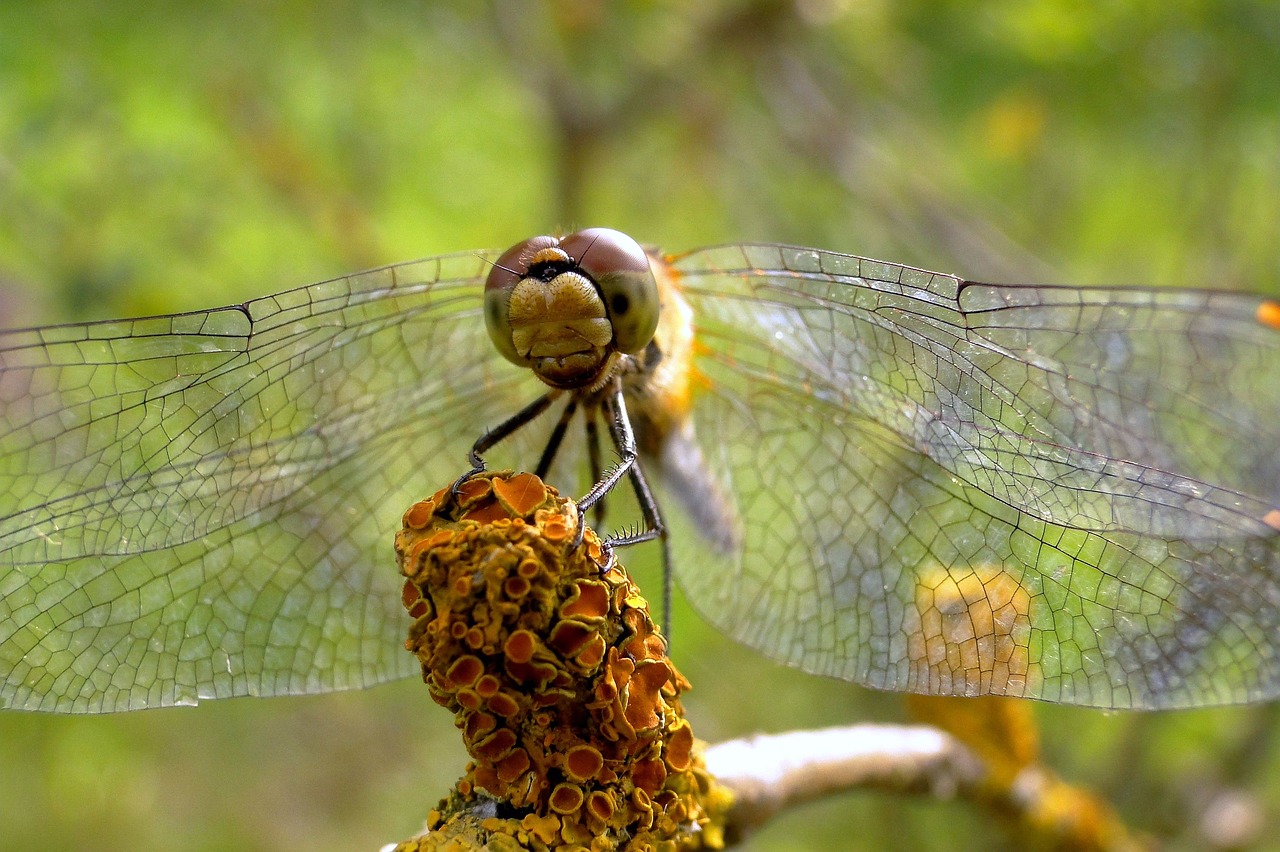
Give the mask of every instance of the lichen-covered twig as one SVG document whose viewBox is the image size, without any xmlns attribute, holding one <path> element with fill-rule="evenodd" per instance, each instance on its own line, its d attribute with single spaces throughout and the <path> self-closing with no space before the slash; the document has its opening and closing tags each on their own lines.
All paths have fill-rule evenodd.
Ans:
<svg viewBox="0 0 1280 852">
<path fill-rule="evenodd" d="M 1088 791 L 1066 783 L 1037 761 L 1026 762 L 1014 773 L 1004 773 L 979 749 L 934 726 L 862 724 L 835 728 L 757 736 L 707 746 L 704 755 L 708 772 L 734 795 L 731 809 L 725 820 L 725 844 L 732 846 L 777 815 L 813 800 L 850 791 L 876 791 L 929 796 L 939 800 L 962 799 L 994 815 L 1020 849 L 1133 852 L 1149 848 L 1149 842 L 1131 833 L 1104 802 Z"/>
<path fill-rule="evenodd" d="M 577 518 L 574 506 L 533 475 L 490 472 L 467 481 L 455 501 L 446 490 L 409 508 L 395 546 L 406 581 L 404 603 L 415 620 L 406 646 L 419 657 L 432 699 L 452 711 L 473 761 L 447 798 L 430 814 L 427 833 L 399 845 L 400 850 L 462 849 L 696 849 L 721 847 L 720 822 L 728 800 L 704 770 L 678 696 L 688 685 L 667 657 L 665 644 L 634 584 L 610 560 L 592 530 L 574 547 Z"/>
</svg>

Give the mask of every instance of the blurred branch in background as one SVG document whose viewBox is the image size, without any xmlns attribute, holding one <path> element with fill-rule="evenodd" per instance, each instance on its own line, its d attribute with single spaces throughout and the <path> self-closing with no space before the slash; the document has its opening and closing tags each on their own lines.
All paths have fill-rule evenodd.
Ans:
<svg viewBox="0 0 1280 852">
<path fill-rule="evenodd" d="M 945 801 L 960 800 L 989 812 L 1018 848 L 1092 850 L 1139 850 L 1149 845 L 1133 837 L 1106 804 L 1088 792 L 1067 785 L 1042 766 L 1030 763 L 1009 779 L 1001 779 L 969 747 L 934 727 L 859 725 L 842 728 L 759 736 L 712 745 L 706 751 L 707 769 L 735 795 L 726 830 L 731 841 L 740 840 L 782 812 L 826 796 L 854 791 L 917 795 Z"/>
</svg>

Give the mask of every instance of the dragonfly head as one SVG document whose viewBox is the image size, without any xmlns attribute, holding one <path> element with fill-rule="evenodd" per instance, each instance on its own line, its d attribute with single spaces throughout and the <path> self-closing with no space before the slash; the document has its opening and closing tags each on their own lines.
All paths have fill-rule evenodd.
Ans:
<svg viewBox="0 0 1280 852">
<path fill-rule="evenodd" d="M 524 241 L 505 252 L 490 271 L 485 288 L 485 313 L 488 332 L 499 352 L 512 363 L 532 369 L 541 380 L 555 388 L 593 388 L 610 374 L 620 355 L 640 353 L 652 339 L 658 325 L 658 290 L 645 252 L 632 238 L 611 229 L 592 228 L 562 237 L 541 236 Z"/>
</svg>

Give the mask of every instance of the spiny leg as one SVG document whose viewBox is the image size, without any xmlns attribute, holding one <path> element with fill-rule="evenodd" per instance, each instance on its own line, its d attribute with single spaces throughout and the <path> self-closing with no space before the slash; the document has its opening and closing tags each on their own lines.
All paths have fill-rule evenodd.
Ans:
<svg viewBox="0 0 1280 852">
<path fill-rule="evenodd" d="M 612 547 L 626 546 L 656 539 L 666 540 L 666 528 L 639 461 L 638 452 L 625 409 L 620 409 L 620 417 L 611 420 L 611 426 L 617 427 L 610 432 L 618 446 L 620 454 L 625 458 L 630 456 L 632 460 L 626 470 L 633 487 L 645 525 L 645 530 L 624 535 L 611 536 L 604 542 Z M 606 416 L 610 413 L 607 401 L 605 406 Z"/>
<path fill-rule="evenodd" d="M 585 428 L 590 479 L 594 483 L 600 481 L 602 469 L 599 432 L 596 418 L 599 412 L 599 407 L 592 405 L 585 411 Z M 607 500 L 603 499 L 594 506 L 595 524 L 597 529 L 602 529 L 605 521 Z"/>
<path fill-rule="evenodd" d="M 620 379 L 615 377 L 611 382 L 607 395 L 599 402 L 608 423 L 611 436 L 620 456 L 620 460 L 596 480 L 591 488 L 577 503 L 580 513 L 590 508 L 605 497 L 634 465 L 638 456 L 638 451 L 625 406 Z M 580 523 L 575 545 L 580 543 L 583 529 Z"/>
<path fill-rule="evenodd" d="M 619 382 L 615 384 L 600 404 L 608 423 L 611 436 L 621 459 L 608 473 L 598 479 L 593 487 L 578 503 L 580 512 L 603 499 L 626 473 L 631 482 L 647 529 L 642 531 L 622 536 L 608 538 L 602 543 L 609 549 L 657 539 L 661 542 L 664 574 L 662 630 L 669 630 L 672 593 L 672 566 L 667 530 L 660 511 L 638 460 L 638 449 Z M 583 526 L 580 522 L 578 534 L 580 540 Z"/>
<path fill-rule="evenodd" d="M 485 470 L 485 463 L 481 455 L 519 430 L 545 411 L 560 394 L 561 390 L 550 390 L 494 428 L 488 431 L 475 442 L 469 453 L 471 468 L 454 482 L 450 490 L 451 496 L 456 499 L 460 489 L 464 483 Z"/>
</svg>

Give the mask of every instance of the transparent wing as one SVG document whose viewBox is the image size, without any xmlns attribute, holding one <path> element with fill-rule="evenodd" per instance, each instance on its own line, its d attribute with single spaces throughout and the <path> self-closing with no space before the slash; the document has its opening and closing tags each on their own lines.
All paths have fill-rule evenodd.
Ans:
<svg viewBox="0 0 1280 852">
<path fill-rule="evenodd" d="M 883 688 L 941 694 L 1006 694 L 1103 707 L 1173 707 L 1248 701 L 1280 694 L 1280 511 L 1280 340 L 1271 303 L 1257 296 L 1209 292 L 993 286 L 848 256 L 774 246 L 733 246 L 699 251 L 675 260 L 682 290 L 693 306 L 698 346 L 693 420 L 713 487 L 689 488 L 686 451 L 669 453 L 667 481 L 702 505 L 683 518 L 674 510 L 677 571 L 692 601 L 711 621 L 747 644 L 805 669 Z M 707 492 L 717 491 L 739 530 L 698 536 L 688 529 L 717 515 L 705 507 Z"/>
<path fill-rule="evenodd" d="M 90 713 L 195 702 L 200 698 L 314 692 L 366 685 L 412 672 L 415 664 L 402 650 L 405 625 L 390 548 L 400 509 L 463 472 L 465 451 L 478 435 L 522 404 L 531 391 L 522 372 L 500 362 L 485 334 L 480 301 L 486 258 L 473 253 L 404 264 L 345 277 L 219 310 L 120 322 L 93 323 L 0 333 L 0 706 Z"/>
</svg>

